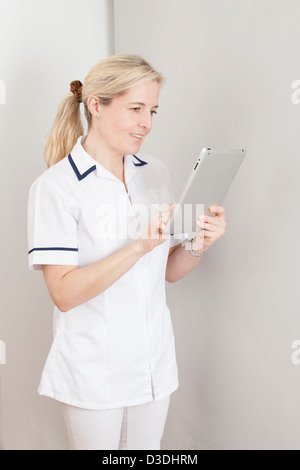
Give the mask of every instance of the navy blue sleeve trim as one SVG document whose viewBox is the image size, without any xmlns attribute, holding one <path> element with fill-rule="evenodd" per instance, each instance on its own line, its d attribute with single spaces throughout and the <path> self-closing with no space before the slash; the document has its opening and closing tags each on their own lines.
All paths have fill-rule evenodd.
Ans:
<svg viewBox="0 0 300 470">
<path fill-rule="evenodd" d="M 46 248 L 34 248 L 29 251 L 28 254 L 32 253 L 34 251 L 71 251 L 78 252 L 78 248 L 74 248 L 56 247 L 48 247 Z"/>
</svg>

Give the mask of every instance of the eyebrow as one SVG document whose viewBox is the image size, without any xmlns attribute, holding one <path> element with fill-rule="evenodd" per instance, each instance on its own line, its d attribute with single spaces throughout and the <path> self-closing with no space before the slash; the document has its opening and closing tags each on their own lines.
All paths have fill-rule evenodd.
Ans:
<svg viewBox="0 0 300 470">
<path fill-rule="evenodd" d="M 145 106 L 145 103 L 139 102 L 132 102 L 128 104 L 130 104 L 130 105 L 135 104 L 142 105 L 140 106 Z M 155 106 L 151 107 L 153 108 L 157 108 L 160 106 L 157 105 Z"/>
</svg>

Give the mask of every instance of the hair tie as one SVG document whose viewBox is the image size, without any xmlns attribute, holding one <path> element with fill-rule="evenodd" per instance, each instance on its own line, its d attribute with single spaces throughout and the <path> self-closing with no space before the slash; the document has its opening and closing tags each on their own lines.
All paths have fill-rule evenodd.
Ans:
<svg viewBox="0 0 300 470">
<path fill-rule="evenodd" d="M 77 80 L 70 82 L 70 90 L 74 95 L 78 102 L 81 103 L 82 101 L 82 85 L 81 81 Z"/>
</svg>

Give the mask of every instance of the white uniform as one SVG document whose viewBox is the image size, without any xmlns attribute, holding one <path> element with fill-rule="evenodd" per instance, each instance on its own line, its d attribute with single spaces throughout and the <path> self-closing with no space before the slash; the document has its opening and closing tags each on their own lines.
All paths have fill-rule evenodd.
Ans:
<svg viewBox="0 0 300 470">
<path fill-rule="evenodd" d="M 164 398 L 178 387 L 177 367 L 175 354 L 173 330 L 165 292 L 165 271 L 170 247 L 182 242 L 171 238 L 141 258 L 134 266 L 109 288 L 91 300 L 64 313 L 55 308 L 55 334 L 53 343 L 44 368 L 39 388 L 39 393 L 71 405 L 89 409 L 105 409 L 136 405 Z M 30 189 L 28 211 L 29 269 L 41 269 L 41 265 L 75 265 L 80 268 L 100 261 L 133 242 L 134 235 L 140 235 L 144 222 L 138 213 L 136 204 L 142 204 L 150 210 L 150 204 L 170 203 L 174 202 L 166 165 L 155 157 L 143 154 L 125 155 L 124 160 L 125 179 L 128 195 L 123 183 L 91 157 L 82 146 L 83 140 L 80 136 L 70 155 L 45 171 L 35 180 Z"/>
</svg>

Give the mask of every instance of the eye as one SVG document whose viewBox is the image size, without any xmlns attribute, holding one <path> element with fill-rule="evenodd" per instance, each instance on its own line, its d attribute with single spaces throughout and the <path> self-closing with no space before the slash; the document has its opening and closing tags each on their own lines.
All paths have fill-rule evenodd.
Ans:
<svg viewBox="0 0 300 470">
<path fill-rule="evenodd" d="M 135 112 L 137 112 L 141 110 L 141 108 L 139 107 L 138 107 L 129 108 Z M 151 112 L 152 117 L 155 113 L 156 115 L 159 114 L 155 111 L 151 111 Z"/>
</svg>

